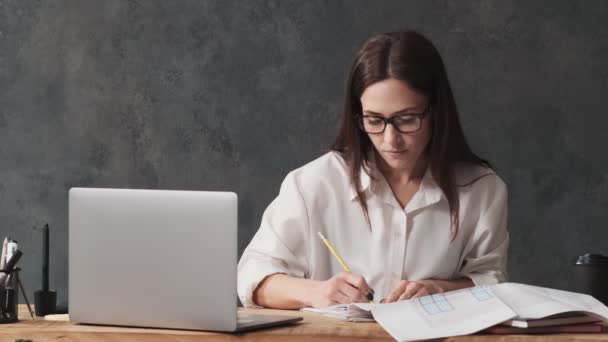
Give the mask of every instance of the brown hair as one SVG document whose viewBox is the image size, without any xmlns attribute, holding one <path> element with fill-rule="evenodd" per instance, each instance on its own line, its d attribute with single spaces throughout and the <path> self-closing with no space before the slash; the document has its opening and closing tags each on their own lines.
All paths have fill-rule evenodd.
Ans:
<svg viewBox="0 0 608 342">
<path fill-rule="evenodd" d="M 371 229 L 366 201 L 366 197 L 361 188 L 360 172 L 362 167 L 369 169 L 370 165 L 368 152 L 373 146 L 367 134 L 359 129 L 358 121 L 362 113 L 360 98 L 365 89 L 371 84 L 391 78 L 403 81 L 428 98 L 430 108 L 431 130 L 431 138 L 425 151 L 427 155 L 430 169 L 433 177 L 447 198 L 451 215 L 451 231 L 454 238 L 458 230 L 459 201 L 454 171 L 456 162 L 469 162 L 491 168 L 490 164 L 472 152 L 465 138 L 460 122 L 457 108 L 442 59 L 433 44 L 421 34 L 414 31 L 401 31 L 376 35 L 367 40 L 357 54 L 352 65 L 347 83 L 344 107 L 339 131 L 332 150 L 339 152 L 349 165 L 351 180 L 355 188 L 366 218 Z"/>
</svg>

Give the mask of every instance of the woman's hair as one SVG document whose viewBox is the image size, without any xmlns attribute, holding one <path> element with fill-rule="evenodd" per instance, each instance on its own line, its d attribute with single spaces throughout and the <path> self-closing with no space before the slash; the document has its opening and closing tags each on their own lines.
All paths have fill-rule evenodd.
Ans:
<svg viewBox="0 0 608 342">
<path fill-rule="evenodd" d="M 442 59 L 433 44 L 419 33 L 412 31 L 402 31 L 376 35 L 367 40 L 356 56 L 351 68 L 346 89 L 345 103 L 339 131 L 332 150 L 339 152 L 348 164 L 351 178 L 368 223 L 371 229 L 365 195 L 362 190 L 360 175 L 362 167 L 370 168 L 370 152 L 373 146 L 367 134 L 360 129 L 358 123 L 362 114 L 361 97 L 365 89 L 374 83 L 388 79 L 396 79 L 404 82 L 428 99 L 428 107 L 432 109 L 427 117 L 431 120 L 431 137 L 425 151 L 432 175 L 446 197 L 450 208 L 452 238 L 456 235 L 458 228 L 459 199 L 455 177 L 455 163 L 466 162 L 491 167 L 489 163 L 472 152 L 465 138 L 460 122 L 457 108 Z"/>
</svg>

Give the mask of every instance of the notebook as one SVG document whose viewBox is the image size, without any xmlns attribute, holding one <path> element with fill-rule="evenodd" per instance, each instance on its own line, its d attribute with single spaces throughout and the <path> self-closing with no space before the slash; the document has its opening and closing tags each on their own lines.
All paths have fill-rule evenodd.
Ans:
<svg viewBox="0 0 608 342">
<path fill-rule="evenodd" d="M 566 312 L 568 313 L 554 315 L 539 319 L 523 320 L 525 319 L 516 318 L 502 323 L 502 325 L 520 328 L 524 328 L 548 326 L 552 326 L 569 324 L 590 323 L 599 321 L 599 319 L 595 317 L 590 316 L 584 313 L 572 312 Z"/>
<path fill-rule="evenodd" d="M 509 326 L 499 325 L 491 327 L 482 331 L 482 333 L 493 334 L 543 334 L 566 333 L 602 333 L 604 328 L 601 323 L 583 323 L 581 324 L 572 324 L 553 326 L 542 326 L 526 328 L 522 328 Z"/>
</svg>

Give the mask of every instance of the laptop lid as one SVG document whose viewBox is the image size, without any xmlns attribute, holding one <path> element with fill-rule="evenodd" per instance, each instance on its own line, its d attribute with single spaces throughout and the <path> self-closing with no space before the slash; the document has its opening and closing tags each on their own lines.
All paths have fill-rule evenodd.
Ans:
<svg viewBox="0 0 608 342">
<path fill-rule="evenodd" d="M 69 314 L 72 321 L 85 323 L 204 330 L 234 331 L 237 325 L 236 284 L 237 246 L 237 197 L 235 193 L 225 192 L 114 189 L 72 188 L 69 193 Z"/>
</svg>

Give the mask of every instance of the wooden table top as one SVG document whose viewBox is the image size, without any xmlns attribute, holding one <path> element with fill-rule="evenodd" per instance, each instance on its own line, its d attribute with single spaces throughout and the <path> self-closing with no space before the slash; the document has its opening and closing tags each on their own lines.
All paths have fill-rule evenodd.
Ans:
<svg viewBox="0 0 608 342">
<path fill-rule="evenodd" d="M 287 340 L 291 342 L 312 340 L 319 341 L 389 341 L 393 339 L 376 323 L 352 323 L 324 317 L 313 313 L 294 311 L 259 309 L 241 309 L 246 312 L 275 315 L 296 316 L 304 317 L 303 321 L 290 325 L 279 327 L 263 329 L 247 333 L 233 334 L 178 330 L 121 327 L 101 326 L 75 324 L 65 320 L 67 316 L 59 317 L 55 320 L 37 318 L 31 319 L 25 305 L 20 305 L 19 312 L 20 322 L 0 325 L 0 341 L 8 341 L 12 342 L 18 339 L 28 339 L 34 342 L 49 341 L 152 341 L 174 342 L 199 341 L 283 341 Z M 560 334 L 557 335 L 475 335 L 438 339 L 442 341 L 472 341 L 476 342 L 491 341 L 545 342 L 552 341 L 608 341 L 608 334 Z"/>
</svg>

